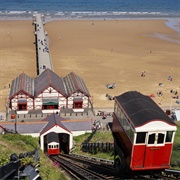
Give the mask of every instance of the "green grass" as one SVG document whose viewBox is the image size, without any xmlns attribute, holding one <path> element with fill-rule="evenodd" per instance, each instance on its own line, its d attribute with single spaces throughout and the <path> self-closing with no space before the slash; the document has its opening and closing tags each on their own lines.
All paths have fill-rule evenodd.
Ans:
<svg viewBox="0 0 180 180">
<path fill-rule="evenodd" d="M 40 161 L 40 167 L 38 168 L 40 172 L 41 177 L 45 180 L 53 179 L 54 180 L 64 180 L 69 179 L 66 175 L 59 171 L 58 166 L 49 160 L 40 149 L 39 146 L 39 140 L 38 138 L 34 138 L 30 136 L 27 136 L 15 134 L 3 134 L 5 135 L 0 135 L 0 166 L 9 162 L 11 153 L 15 153 L 19 156 L 19 153 L 23 153 L 31 151 L 37 148 L 39 149 Z M 73 153 L 100 158 L 106 159 L 113 160 L 113 152 L 105 153 L 102 152 L 95 154 L 86 153 L 81 151 L 81 144 L 91 135 L 90 133 L 86 133 L 86 134 L 75 137 L 74 138 L 75 145 L 75 149 Z M 177 122 L 177 132 L 176 132 L 171 162 L 174 165 L 170 168 L 180 170 L 180 150 L 178 150 L 178 147 L 180 147 L 180 122 Z M 112 131 L 97 131 L 92 137 L 90 141 L 90 142 L 94 143 L 95 142 L 108 142 L 112 143 L 113 142 L 113 138 L 111 132 Z M 23 166 L 24 165 L 28 163 L 32 163 L 33 165 L 34 161 L 33 158 L 26 158 L 21 160 Z"/>
<path fill-rule="evenodd" d="M 113 151 L 108 153 L 98 152 L 97 154 L 93 154 L 85 152 L 82 152 L 81 150 L 81 146 L 82 142 L 84 142 L 90 135 L 91 137 L 91 133 L 86 133 L 86 134 L 75 137 L 74 136 L 74 140 L 76 143 L 76 147 L 74 151 L 73 152 L 73 153 L 80 154 L 88 156 L 92 156 L 94 157 L 101 158 L 105 159 L 112 160 L 114 159 L 113 155 Z M 112 131 L 97 131 L 93 136 L 91 140 L 90 141 L 91 143 L 104 142 L 106 143 L 107 142 L 113 143 L 113 138 L 111 132 Z"/>
<path fill-rule="evenodd" d="M 171 161 L 172 167 L 174 169 L 180 170 L 180 150 L 177 149 L 180 147 L 180 122 L 177 122 L 177 130 L 175 136 L 172 155 Z"/>
<path fill-rule="evenodd" d="M 180 147 L 180 122 L 177 122 L 177 130 L 175 136 L 174 142 L 172 155 L 171 159 L 172 169 L 180 170 L 180 150 L 177 149 Z M 76 148 L 74 152 L 74 153 L 81 154 L 88 156 L 92 156 L 94 157 L 106 159 L 113 160 L 113 152 L 107 153 L 102 153 L 94 154 L 86 153 L 81 151 L 81 142 L 85 141 L 91 134 L 90 133 L 88 134 L 87 132 L 87 134 L 76 137 L 74 137 L 74 139 L 76 142 Z M 111 131 L 106 132 L 102 132 L 98 131 L 93 137 L 90 142 L 113 142 L 113 138 L 111 132 Z"/>
<path fill-rule="evenodd" d="M 44 180 L 51 180 L 49 179 L 56 180 L 65 180 L 70 179 L 66 177 L 66 175 L 60 172 L 58 166 L 49 160 L 47 156 L 45 156 L 43 152 L 40 150 L 38 141 L 40 140 L 38 138 L 34 138 L 31 136 L 27 136 L 15 134 L 5 134 L 0 136 L 0 166 L 4 165 L 9 162 L 10 158 L 10 155 L 14 153 L 18 155 L 18 157 L 20 153 L 23 153 L 32 151 L 36 148 L 38 148 L 38 150 L 40 158 L 40 167 L 38 168 L 40 172 L 40 174 L 43 179 Z M 25 166 L 26 164 L 30 164 L 34 165 L 35 163 L 34 158 L 32 157 L 29 157 L 21 159 L 21 166 Z"/>
</svg>

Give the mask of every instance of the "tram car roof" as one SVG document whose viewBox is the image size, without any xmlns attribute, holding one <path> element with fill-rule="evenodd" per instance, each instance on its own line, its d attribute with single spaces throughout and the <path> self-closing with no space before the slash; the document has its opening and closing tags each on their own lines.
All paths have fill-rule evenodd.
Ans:
<svg viewBox="0 0 180 180">
<path fill-rule="evenodd" d="M 47 143 L 55 142 L 59 143 L 59 141 L 58 134 L 54 132 L 51 132 L 47 134 Z"/>
<path fill-rule="evenodd" d="M 159 106 L 148 96 L 142 94 L 136 91 L 130 91 L 125 93 L 124 93 L 121 95 L 115 97 L 115 102 L 119 105 L 121 109 L 125 114 L 129 120 L 130 120 L 132 125 L 136 128 L 144 125 L 151 122 L 156 121 L 160 121 L 165 123 L 171 126 L 176 126 L 175 122 L 171 120 Z"/>
</svg>

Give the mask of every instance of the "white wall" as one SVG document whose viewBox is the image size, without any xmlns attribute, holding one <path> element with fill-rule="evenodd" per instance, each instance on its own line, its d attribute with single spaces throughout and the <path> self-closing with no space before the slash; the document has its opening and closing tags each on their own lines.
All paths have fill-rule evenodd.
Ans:
<svg viewBox="0 0 180 180">
<path fill-rule="evenodd" d="M 92 133 L 92 130 L 87 130 L 89 131 L 72 131 L 73 135 L 73 136 L 77 136 L 87 133 Z"/>
<path fill-rule="evenodd" d="M 72 133 L 69 132 L 58 126 L 56 126 L 50 129 L 50 130 L 45 133 L 41 135 L 40 140 L 40 145 L 42 150 L 44 151 L 44 136 L 48 134 L 50 132 L 60 133 L 64 133 L 68 134 L 70 138 L 69 139 L 69 148 L 70 150 L 73 146 L 73 137 Z"/>
</svg>

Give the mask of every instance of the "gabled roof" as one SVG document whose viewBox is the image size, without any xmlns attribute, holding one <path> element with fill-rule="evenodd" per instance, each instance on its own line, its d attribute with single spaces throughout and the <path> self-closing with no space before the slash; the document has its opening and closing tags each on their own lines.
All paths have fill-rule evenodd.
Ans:
<svg viewBox="0 0 180 180">
<path fill-rule="evenodd" d="M 47 123 L 48 122 L 17 122 L 16 127 L 17 132 L 20 134 L 36 133 L 39 133 Z M 5 123 L 1 123 L 1 126 L 9 131 L 15 132 L 15 126 L 14 122 L 3 122 Z"/>
<path fill-rule="evenodd" d="M 66 85 L 66 91 L 68 95 L 69 96 L 74 93 L 74 92 L 79 91 L 85 94 L 85 95 L 89 97 L 90 95 L 90 94 L 83 80 L 84 79 L 82 79 L 77 75 L 73 72 L 71 72 L 71 73 L 64 77 L 63 79 Z"/>
<path fill-rule="evenodd" d="M 56 114 L 51 114 L 51 115 L 47 117 L 41 121 L 31 122 L 17 122 L 16 127 L 17 132 L 20 134 L 36 133 L 40 133 L 41 136 L 43 134 L 55 126 L 58 126 L 62 128 L 70 133 L 73 133 L 70 131 L 88 131 L 92 130 L 92 128 L 93 124 L 92 119 L 78 120 L 68 120 L 63 118 Z M 11 132 L 15 132 L 15 126 L 14 122 L 1 122 L 0 124 L 0 128 L 6 129 L 7 131 Z"/>
<path fill-rule="evenodd" d="M 44 127 L 40 133 L 40 135 L 44 134 L 46 132 L 50 129 L 57 125 L 58 126 L 71 133 L 64 125 L 61 121 L 65 119 L 56 114 L 52 113 L 51 115 L 42 120 L 43 121 L 48 121 L 48 124 Z"/>
<path fill-rule="evenodd" d="M 115 97 L 115 102 L 116 102 L 120 105 L 121 109 L 125 112 L 127 116 L 134 126 L 134 127 L 138 127 L 143 125 L 152 121 L 162 121 L 166 123 L 174 126 L 176 125 L 165 113 L 149 96 L 146 96 L 138 92 L 134 91 L 130 91 L 118 96 Z"/>
<path fill-rule="evenodd" d="M 13 96 L 21 92 L 22 92 L 29 95 L 30 96 L 34 96 L 34 83 L 33 79 L 24 73 L 20 74 L 17 78 L 13 80 L 11 86 L 9 98 L 11 98 L 9 99 L 13 98 Z"/>
<path fill-rule="evenodd" d="M 57 91 L 65 96 L 66 94 L 63 79 L 56 74 L 51 70 L 49 69 L 47 69 L 44 71 L 38 76 L 34 79 L 35 92 L 35 96 L 39 95 L 44 89 L 49 87 L 50 86 L 57 90 Z"/>
</svg>

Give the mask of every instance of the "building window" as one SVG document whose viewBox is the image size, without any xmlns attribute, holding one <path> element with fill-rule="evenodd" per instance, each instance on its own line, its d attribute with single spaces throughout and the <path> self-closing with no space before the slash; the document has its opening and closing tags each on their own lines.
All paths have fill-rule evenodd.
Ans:
<svg viewBox="0 0 180 180">
<path fill-rule="evenodd" d="M 75 109 L 79 109 L 83 108 L 83 101 L 82 97 L 75 97 L 73 101 L 73 108 Z"/>
<path fill-rule="evenodd" d="M 73 108 L 75 109 L 82 108 L 82 106 L 83 102 L 74 102 Z"/>
<path fill-rule="evenodd" d="M 58 109 L 58 105 L 43 105 L 43 110 L 49 110 Z"/>
<path fill-rule="evenodd" d="M 26 111 L 27 109 L 27 104 L 18 104 L 18 110 L 21 111 Z"/>
</svg>

